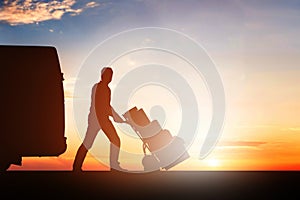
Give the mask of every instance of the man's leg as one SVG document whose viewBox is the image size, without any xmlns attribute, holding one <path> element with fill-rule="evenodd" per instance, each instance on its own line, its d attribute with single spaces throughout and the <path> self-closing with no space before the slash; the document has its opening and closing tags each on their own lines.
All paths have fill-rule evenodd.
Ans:
<svg viewBox="0 0 300 200">
<path fill-rule="evenodd" d="M 73 171 L 79 171 L 83 170 L 81 168 L 84 160 L 86 156 L 88 150 L 87 149 L 83 143 L 82 143 L 78 149 L 78 150 L 75 157 L 73 164 Z"/>
<path fill-rule="evenodd" d="M 88 151 L 92 146 L 96 137 L 97 134 L 100 130 L 100 128 L 97 121 L 97 123 L 95 124 L 89 124 L 87 130 L 83 143 L 80 146 L 76 154 L 73 164 L 73 171 L 81 171 L 81 168 L 85 158 Z"/>
<path fill-rule="evenodd" d="M 110 164 L 111 170 L 115 169 L 121 171 L 128 171 L 120 167 L 118 159 L 119 159 L 120 145 L 120 139 L 111 121 L 109 120 L 101 120 L 101 126 L 103 131 L 108 138 L 111 143 L 110 146 Z"/>
</svg>

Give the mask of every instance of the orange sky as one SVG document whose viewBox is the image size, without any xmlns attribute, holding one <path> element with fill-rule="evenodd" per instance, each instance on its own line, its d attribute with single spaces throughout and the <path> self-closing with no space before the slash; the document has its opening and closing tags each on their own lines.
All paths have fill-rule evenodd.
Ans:
<svg viewBox="0 0 300 200">
<path fill-rule="evenodd" d="M 202 160 L 198 159 L 200 144 L 196 142 L 189 150 L 191 158 L 176 166 L 170 170 L 300 170 L 300 138 L 299 115 L 300 107 L 299 103 L 300 97 L 298 91 L 300 91 L 300 87 L 297 83 L 299 75 L 299 70 L 293 70 L 285 72 L 271 71 L 234 71 L 226 70 L 226 65 L 235 64 L 239 61 L 230 62 L 222 56 L 216 56 L 217 63 L 224 63 L 225 69 L 219 71 L 223 78 L 225 90 L 227 105 L 226 117 L 222 134 L 220 139 L 216 147 L 208 157 Z M 66 152 L 58 157 L 41 157 L 23 158 L 23 166 L 18 166 L 12 165 L 9 170 L 71 170 L 75 153 L 81 141 L 75 122 L 72 104 L 73 99 L 74 79 L 66 79 L 64 83 L 65 84 L 66 110 L 66 133 L 68 147 Z M 83 170 L 107 170 L 107 166 L 103 165 L 93 155 L 88 154 L 83 166 Z M 124 162 L 122 166 L 132 168 L 131 162 Z M 97 153 L 97 147 L 93 147 L 92 150 Z M 136 148 L 140 150 L 140 144 Z M 257 61 L 257 65 L 261 63 Z"/>
<path fill-rule="evenodd" d="M 267 126 L 249 126 L 237 125 L 232 128 L 230 124 L 225 126 L 222 136 L 216 147 L 208 157 L 202 160 L 197 158 L 199 148 L 196 146 L 190 150 L 191 158 L 181 163 L 170 170 L 300 170 L 300 144 L 299 129 L 273 125 Z M 81 141 L 78 136 L 74 127 L 67 126 L 66 136 L 67 136 L 68 147 L 66 152 L 58 157 L 24 157 L 22 166 L 12 165 L 9 170 L 71 170 L 75 152 Z M 104 163 L 100 163 L 93 155 L 88 154 L 83 165 L 83 170 L 109 170 Z M 122 165 L 130 169 L 132 166 L 127 162 Z M 67 124 L 72 122 L 67 116 Z M 93 147 L 96 152 L 98 150 Z"/>
<path fill-rule="evenodd" d="M 300 129 L 299 125 L 300 99 L 299 93 L 300 87 L 297 83 L 299 75 L 299 70 L 281 71 L 266 71 L 238 70 L 234 71 L 226 70 L 226 66 L 234 64 L 241 66 L 247 67 L 248 63 L 241 64 L 243 60 L 235 60 L 231 62 L 225 56 L 215 55 L 217 63 L 225 65 L 220 72 L 224 83 L 227 105 L 226 117 L 222 134 L 220 139 L 216 147 L 208 157 L 202 160 L 198 159 L 200 144 L 196 142 L 189 151 L 192 158 L 176 166 L 170 170 L 300 170 Z M 12 165 L 9 170 L 71 170 L 74 157 L 77 149 L 81 142 L 80 135 L 76 127 L 72 105 L 74 84 L 74 78 L 65 80 L 66 131 L 67 143 L 68 147 L 66 152 L 58 157 L 23 158 L 23 166 L 18 166 Z M 83 166 L 83 170 L 107 170 L 107 166 L 101 163 L 93 155 L 88 154 Z M 130 168 L 134 167 L 128 162 L 124 162 L 122 166 Z M 256 60 L 256 65 L 262 65 L 260 60 Z M 92 150 L 97 153 L 97 147 L 93 147 Z M 140 150 L 140 144 L 136 148 Z"/>
</svg>

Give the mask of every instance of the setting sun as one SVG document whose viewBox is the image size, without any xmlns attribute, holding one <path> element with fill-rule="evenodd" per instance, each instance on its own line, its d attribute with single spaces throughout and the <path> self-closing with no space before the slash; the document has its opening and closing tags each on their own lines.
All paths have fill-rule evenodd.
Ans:
<svg viewBox="0 0 300 200">
<path fill-rule="evenodd" d="M 220 167 L 221 165 L 220 161 L 216 159 L 207 159 L 206 162 L 209 167 Z"/>
</svg>

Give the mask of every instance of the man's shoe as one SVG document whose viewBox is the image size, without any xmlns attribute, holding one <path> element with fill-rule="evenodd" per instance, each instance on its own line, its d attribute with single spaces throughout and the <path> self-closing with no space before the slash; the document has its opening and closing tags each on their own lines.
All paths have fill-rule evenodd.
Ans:
<svg viewBox="0 0 300 200">
<path fill-rule="evenodd" d="M 127 172 L 130 171 L 121 167 L 119 166 L 121 165 L 115 165 L 109 169 L 111 170 L 109 171 L 114 172 Z"/>
<path fill-rule="evenodd" d="M 80 168 L 76 168 L 76 167 L 72 169 L 73 172 L 78 173 L 82 172 L 82 169 Z"/>
</svg>

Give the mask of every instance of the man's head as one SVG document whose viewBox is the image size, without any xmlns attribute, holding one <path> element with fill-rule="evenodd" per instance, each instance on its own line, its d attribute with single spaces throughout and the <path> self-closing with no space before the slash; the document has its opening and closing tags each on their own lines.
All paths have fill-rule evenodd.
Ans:
<svg viewBox="0 0 300 200">
<path fill-rule="evenodd" d="M 104 67 L 101 71 L 101 80 L 106 83 L 107 83 L 107 84 L 111 82 L 112 78 L 113 72 L 112 68 L 108 67 Z"/>
</svg>

